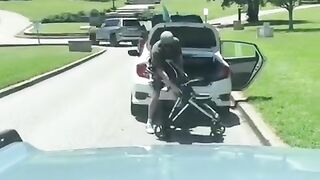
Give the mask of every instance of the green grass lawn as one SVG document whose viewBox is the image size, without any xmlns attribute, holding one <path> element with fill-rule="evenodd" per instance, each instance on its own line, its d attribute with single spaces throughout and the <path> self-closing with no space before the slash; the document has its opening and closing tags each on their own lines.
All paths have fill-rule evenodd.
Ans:
<svg viewBox="0 0 320 180">
<path fill-rule="evenodd" d="M 112 8 L 112 1 L 108 2 L 96 2 L 80 0 L 33 0 L 31 1 L 0 1 L 0 10 L 6 10 L 13 11 L 21 14 L 33 20 L 39 20 L 50 15 L 61 14 L 59 13 L 66 12 L 89 11 L 92 9 L 96 9 L 100 10 Z M 125 0 L 116 0 L 116 7 L 120 7 L 124 5 Z"/>
<path fill-rule="evenodd" d="M 90 24 L 86 23 L 50 23 L 46 24 L 41 24 L 39 33 L 53 34 L 51 33 L 88 33 L 88 30 L 81 30 L 80 27 L 83 26 L 87 26 Z M 34 29 L 30 30 L 35 33 L 36 33 L 36 30 Z"/>
<path fill-rule="evenodd" d="M 256 27 L 246 27 L 246 31 L 234 31 L 230 29 L 225 29 L 221 31 L 222 39 L 242 40 L 256 43 L 269 59 L 261 75 L 253 85 L 245 93 L 250 97 L 251 101 L 263 115 L 267 122 L 272 125 L 280 137 L 287 143 L 293 146 L 305 147 L 320 148 L 320 106 L 318 103 L 320 100 L 320 82 L 319 84 L 320 75 L 320 8 L 311 8 L 313 9 L 296 10 L 294 15 L 296 21 L 295 28 L 295 32 L 288 33 L 286 22 L 287 18 L 287 13 L 281 13 L 266 17 L 265 20 L 271 20 L 271 22 L 279 25 L 275 26 L 275 38 L 263 39 L 256 39 Z"/>
<path fill-rule="evenodd" d="M 75 61 L 88 55 L 98 51 L 98 49 L 94 49 L 92 53 L 82 52 L 69 52 L 67 46 L 37 46 L 33 47 L 1 47 L 0 50 L 1 57 L 0 62 L 0 89 L 19 82 L 58 68 Z"/>
<path fill-rule="evenodd" d="M 180 14 L 197 14 L 201 16 L 203 19 L 203 9 L 208 7 L 209 11 L 208 20 L 229 15 L 237 14 L 237 7 L 238 6 L 234 5 L 228 8 L 227 7 L 223 9 L 221 6 L 222 2 L 221 0 L 210 1 L 204 0 L 162 0 L 161 3 L 162 4 L 166 6 L 168 10 L 171 14 L 176 14 L 177 11 Z M 157 11 L 162 12 L 162 6 L 158 5 L 156 8 Z M 268 4 L 266 7 L 262 7 L 262 9 L 269 9 L 274 7 Z"/>
</svg>

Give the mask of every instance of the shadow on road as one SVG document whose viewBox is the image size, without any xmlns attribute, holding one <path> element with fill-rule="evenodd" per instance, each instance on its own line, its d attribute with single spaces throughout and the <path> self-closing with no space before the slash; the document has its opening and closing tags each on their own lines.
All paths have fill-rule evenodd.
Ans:
<svg viewBox="0 0 320 180">
<path fill-rule="evenodd" d="M 174 132 L 173 130 L 170 136 L 166 141 L 167 142 L 177 142 L 180 144 L 185 144 L 202 143 L 223 143 L 224 139 L 222 135 L 222 137 L 213 137 L 208 134 L 208 135 L 193 134 L 192 131 L 184 130 L 175 130 Z"/>
<path fill-rule="evenodd" d="M 222 116 L 222 123 L 228 128 L 229 128 L 240 125 L 240 120 L 237 114 L 236 114 L 232 112 L 229 113 L 229 114 Z"/>
<path fill-rule="evenodd" d="M 210 122 L 205 117 L 204 119 L 202 114 L 194 111 L 191 109 L 190 110 L 181 115 L 181 117 L 177 119 L 175 123 L 178 129 L 171 131 L 171 134 L 169 138 L 162 141 L 171 142 L 176 142 L 181 144 L 204 143 L 224 143 L 224 137 L 214 137 L 210 136 Z M 229 128 L 240 125 L 240 119 L 237 114 L 231 112 L 221 116 L 222 122 L 227 128 Z M 167 118 L 169 113 L 170 108 L 162 106 L 162 108 L 157 115 L 156 122 L 154 123 L 158 123 Z M 139 116 L 135 117 L 137 121 L 142 123 L 146 123 L 147 119 L 147 108 L 143 108 L 145 109 L 140 109 Z M 208 130 L 206 134 L 198 134 L 194 132 L 192 128 L 201 127 L 206 127 L 204 128 Z"/>
</svg>

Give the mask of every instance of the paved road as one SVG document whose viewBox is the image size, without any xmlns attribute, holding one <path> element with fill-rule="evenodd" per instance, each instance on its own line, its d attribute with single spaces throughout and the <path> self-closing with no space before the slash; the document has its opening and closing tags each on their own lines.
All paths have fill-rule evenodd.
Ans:
<svg viewBox="0 0 320 180">
<path fill-rule="evenodd" d="M 133 58 L 127 55 L 128 46 L 120 48 L 109 48 L 107 52 L 93 60 L 62 74 L 42 82 L 24 90 L 0 99 L 0 130 L 11 128 L 17 129 L 25 141 L 29 142 L 39 148 L 49 150 L 120 146 L 162 144 L 168 142 L 159 141 L 155 136 L 146 134 L 144 130 L 144 123 L 138 121 L 130 115 L 130 70 L 132 66 Z M 236 110 L 230 117 L 234 124 L 240 124 L 227 129 L 224 143 L 231 144 L 260 145 L 260 143 L 246 122 Z M 197 128 L 191 133 L 199 135 L 192 135 L 177 133 L 173 136 L 170 143 L 174 143 L 189 144 L 193 143 L 210 144 L 215 142 L 210 138 L 208 138 L 209 128 Z"/>
<path fill-rule="evenodd" d="M 1 10 L 0 11 L 0 44 L 38 44 L 37 39 L 16 38 L 15 35 L 19 33 L 24 29 L 29 26 L 32 22 L 29 21 L 29 19 L 19 14 L 12 12 Z M 42 38 L 41 43 L 45 43 L 56 44 L 66 43 L 71 39 L 43 39 Z M 82 40 L 84 39 L 80 39 L 78 40 Z"/>
</svg>

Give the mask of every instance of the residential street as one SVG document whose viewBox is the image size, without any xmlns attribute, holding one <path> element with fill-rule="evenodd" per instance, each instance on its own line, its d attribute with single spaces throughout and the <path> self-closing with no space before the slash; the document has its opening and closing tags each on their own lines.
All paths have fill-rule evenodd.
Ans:
<svg viewBox="0 0 320 180">
<path fill-rule="evenodd" d="M 160 141 L 153 135 L 146 134 L 144 128 L 144 124 L 136 120 L 130 113 L 130 82 L 132 63 L 134 59 L 127 54 L 128 48 L 108 48 L 107 52 L 93 60 L 64 73 L 16 93 L 0 99 L 0 131 L 5 129 L 12 128 L 16 129 L 20 133 L 24 140 L 39 148 L 47 150 L 89 148 L 121 146 L 162 144 L 167 142 Z M 259 145 L 260 143 L 246 122 L 236 110 L 230 117 L 232 124 L 241 124 L 227 129 L 224 142 L 228 144 Z M 194 143 L 209 144 L 214 143 L 213 139 L 208 136 L 210 132 L 208 127 L 195 129 L 191 134 L 200 134 L 192 136 L 187 134 L 176 133 L 172 138 L 172 143 L 176 143 L 189 144 Z"/>
<path fill-rule="evenodd" d="M 12 12 L 1 10 L 0 11 L 0 44 L 36 44 L 38 43 L 37 39 L 18 38 L 14 36 L 19 33 L 27 27 L 32 23 L 25 17 L 19 14 Z M 41 43 L 44 44 L 60 44 L 62 43 L 67 44 L 70 39 L 41 39 Z M 76 39 L 71 39 L 74 40 Z"/>
<path fill-rule="evenodd" d="M 144 123 L 137 120 L 130 113 L 130 96 L 131 76 L 134 58 L 127 55 L 127 50 L 132 47 L 124 47 L 114 48 L 108 47 L 107 52 L 90 61 L 64 73 L 23 90 L 0 99 L 0 131 L 6 129 L 16 129 L 21 135 L 24 141 L 28 142 L 41 149 L 50 150 L 106 147 L 117 146 L 146 145 L 170 143 L 191 144 L 197 143 L 202 144 L 211 144 L 216 142 L 208 136 L 210 132 L 208 127 L 193 129 L 192 134 L 175 133 L 168 143 L 159 140 L 153 135 L 146 134 L 144 128 Z M 0 11 L 0 44 L 34 44 L 38 41 L 34 39 L 26 39 L 16 38 L 13 36 L 30 24 L 29 20 L 18 14 L 5 11 Z M 230 128 L 228 128 L 223 142 L 227 144 L 260 145 L 260 142 L 245 120 L 237 110 L 233 110 L 227 121 Z M 67 39 L 59 40 L 41 40 L 42 43 L 67 43 Z"/>
</svg>

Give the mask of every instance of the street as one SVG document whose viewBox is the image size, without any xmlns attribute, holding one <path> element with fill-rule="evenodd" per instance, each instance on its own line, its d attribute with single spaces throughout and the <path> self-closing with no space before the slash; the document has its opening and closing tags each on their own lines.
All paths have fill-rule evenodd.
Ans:
<svg viewBox="0 0 320 180">
<path fill-rule="evenodd" d="M 68 71 L 23 90 L 0 99 L 0 131 L 6 129 L 16 129 L 20 134 L 24 141 L 28 142 L 38 148 L 46 150 L 76 149 L 89 148 L 96 148 L 116 146 L 133 146 L 160 144 L 211 144 L 215 142 L 208 136 L 210 132 L 208 127 L 201 127 L 193 129 L 190 134 L 174 133 L 169 142 L 160 141 L 153 135 L 146 134 L 144 127 L 144 123 L 137 120 L 130 113 L 130 93 L 132 66 L 134 59 L 127 54 L 127 50 L 133 47 L 122 47 L 116 48 L 108 47 L 107 52 L 88 62 Z M 235 145 L 260 145 L 260 142 L 245 120 L 237 110 L 233 110 L 227 121 L 231 123 L 225 134 L 223 143 Z"/>
</svg>

